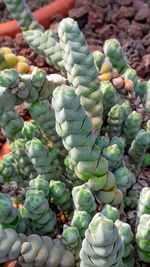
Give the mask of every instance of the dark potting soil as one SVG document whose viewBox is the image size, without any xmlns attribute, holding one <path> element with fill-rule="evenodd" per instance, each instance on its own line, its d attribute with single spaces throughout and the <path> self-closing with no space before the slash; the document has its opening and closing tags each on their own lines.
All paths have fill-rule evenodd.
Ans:
<svg viewBox="0 0 150 267">
<path fill-rule="evenodd" d="M 32 12 L 33 12 L 42 7 L 45 5 L 46 5 L 52 2 L 54 0 L 26 0 L 27 3 Z M 5 21 L 11 20 L 13 19 L 11 15 L 7 9 L 6 5 L 5 4 L 4 0 L 0 0 L 0 23 L 7 22 Z"/>
</svg>

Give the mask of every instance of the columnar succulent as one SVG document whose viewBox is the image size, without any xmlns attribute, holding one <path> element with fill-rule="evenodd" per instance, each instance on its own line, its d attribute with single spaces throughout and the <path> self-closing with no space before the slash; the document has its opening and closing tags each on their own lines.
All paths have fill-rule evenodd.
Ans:
<svg viewBox="0 0 150 267">
<path fill-rule="evenodd" d="M 38 124 L 33 120 L 32 120 L 28 122 L 26 122 L 25 120 L 24 125 L 22 129 L 22 133 L 24 137 L 26 140 L 30 140 L 35 137 L 36 138 L 40 140 L 41 140 L 41 141 L 45 146 L 47 143 L 47 142 L 46 138 L 44 138 L 42 133 L 39 127 L 38 128 Z"/>
<path fill-rule="evenodd" d="M 75 255 L 80 247 L 80 243 L 81 241 L 79 233 L 77 228 L 68 226 L 66 225 L 63 226 L 62 241 L 65 246 L 66 246 L 69 251 L 70 251 Z"/>
<path fill-rule="evenodd" d="M 116 220 L 115 225 L 117 226 L 119 234 L 120 234 L 122 242 L 123 242 L 124 246 L 124 250 L 122 258 L 124 266 L 125 267 L 134 267 L 135 259 L 134 261 L 133 252 L 134 249 L 131 243 L 133 238 L 133 233 L 132 233 L 130 225 L 119 220 Z"/>
<path fill-rule="evenodd" d="M 80 252 L 80 256 L 81 262 L 80 266 L 83 267 L 87 266 L 88 267 L 96 266 L 100 267 L 107 266 L 114 266 L 123 267 L 122 257 L 123 253 L 123 244 L 122 242 L 116 226 L 112 221 L 106 218 L 106 217 L 99 213 L 97 213 L 94 217 L 89 225 L 89 227 L 85 234 L 85 238 L 82 243 L 82 247 Z"/>
<path fill-rule="evenodd" d="M 85 232 L 88 227 L 89 223 L 91 219 L 91 218 L 90 214 L 86 211 L 82 211 L 77 209 L 75 209 L 73 215 L 73 217 L 71 221 L 71 226 L 77 228 L 82 239 L 85 235 Z"/>
<path fill-rule="evenodd" d="M 140 194 L 140 196 L 137 209 L 137 222 L 138 224 L 139 220 L 143 214 L 149 214 L 150 216 L 150 187 L 147 187 L 143 188 Z"/>
<path fill-rule="evenodd" d="M 112 174 L 108 170 L 108 163 L 106 159 L 101 156 L 101 152 L 97 145 L 95 145 L 95 137 L 92 132 L 92 127 L 91 122 L 80 103 L 80 99 L 76 94 L 74 89 L 66 85 L 61 86 L 56 88 L 53 94 L 52 104 L 55 111 L 56 121 L 56 130 L 59 135 L 63 138 L 63 143 L 65 147 L 69 152 L 70 161 L 74 167 L 75 172 L 78 178 L 88 183 L 89 187 L 94 191 L 100 191 L 103 187 L 104 191 L 99 194 L 99 196 L 103 202 L 103 197 L 107 191 L 104 190 L 111 190 L 111 201 L 106 203 L 112 202 L 117 197 L 118 201 L 117 200 L 117 204 L 122 198 L 118 198 L 120 196 L 120 192 L 116 192 L 115 183 L 115 179 Z"/>
<path fill-rule="evenodd" d="M 61 21 L 58 28 L 58 33 L 60 40 L 61 47 L 63 48 L 64 54 L 63 56 L 65 69 L 67 70 L 67 77 L 69 82 L 75 89 L 77 95 L 80 96 L 81 103 L 91 118 L 94 126 L 98 131 L 102 124 L 102 114 L 103 110 L 102 101 L 102 94 L 100 88 L 100 83 L 98 77 L 96 68 L 94 64 L 94 59 L 91 52 L 89 47 L 83 35 L 80 31 L 78 24 L 72 18 L 68 18 Z"/>
<path fill-rule="evenodd" d="M 149 238 L 150 228 L 150 215 L 146 214 L 144 214 L 140 217 L 140 221 L 139 224 L 137 228 L 136 239 L 138 255 L 141 260 L 145 262 L 150 263 L 150 242 Z"/>
<path fill-rule="evenodd" d="M 141 164 L 142 158 L 149 146 L 150 142 L 150 132 L 148 132 L 143 129 L 141 129 L 137 134 L 131 145 L 131 146 L 128 152 L 130 157 L 131 158 L 133 162 L 140 164 Z"/>
<path fill-rule="evenodd" d="M 61 172 L 58 166 L 53 164 L 54 162 L 52 153 L 50 151 L 47 146 L 43 145 L 41 141 L 35 138 L 31 139 L 33 140 L 27 142 L 25 146 L 25 152 L 29 158 L 35 169 L 40 176 L 41 174 L 44 180 L 45 178 L 48 182 L 49 181 L 53 179 L 57 180 L 61 176 Z"/>
<path fill-rule="evenodd" d="M 103 154 L 106 159 L 108 160 L 109 164 L 109 169 L 113 172 L 120 167 L 121 167 L 122 163 L 122 156 L 120 150 L 116 144 L 115 144 L 111 146 L 109 146 L 103 150 Z"/>
<path fill-rule="evenodd" d="M 114 174 L 116 179 L 116 184 L 117 188 L 121 190 L 124 195 L 126 194 L 127 189 L 129 189 L 135 182 L 135 176 L 129 169 L 125 167 L 123 167 L 116 169 L 116 170 Z"/>
<path fill-rule="evenodd" d="M 6 228 L 12 228 L 16 229 L 21 219 L 18 209 L 14 208 L 12 205 L 12 204 L 11 200 L 7 194 L 4 194 L 0 193 L 0 221 L 1 227 Z"/>
<path fill-rule="evenodd" d="M 43 27 L 40 25 L 38 23 L 32 14 L 30 10 L 26 4 L 24 0 L 10 1 L 12 0 L 5 0 L 7 7 L 10 12 L 17 21 L 19 25 L 23 30 L 36 29 L 43 31 Z"/>
<path fill-rule="evenodd" d="M 117 69 L 119 73 L 123 73 L 128 67 L 127 59 L 119 42 L 115 39 L 113 39 L 105 41 L 104 48 L 104 53 L 106 57 L 108 57 L 111 62 L 113 66 L 113 67 Z"/>
<path fill-rule="evenodd" d="M 3 229 L 1 226 L 0 228 L 0 252 L 1 250 L 0 259 L 0 263 L 4 263 L 8 261 L 9 260 L 14 260 L 18 258 L 20 253 L 21 248 L 21 244 L 22 244 L 21 240 L 15 230 L 11 229 L 12 228 Z"/>
<path fill-rule="evenodd" d="M 10 153 L 4 156 L 2 161 L 1 159 L 0 162 L 0 170 L 1 182 L 9 183 L 10 181 L 14 181 L 19 185 L 23 184 L 22 183 L 22 175 L 18 169 L 16 163 L 15 164 L 11 151 Z"/>
<path fill-rule="evenodd" d="M 62 181 L 57 181 L 51 180 L 49 186 L 49 191 L 50 201 L 58 207 L 58 209 L 64 212 L 68 212 L 72 210 L 72 202 L 69 189 L 67 188 L 66 187 L 65 183 L 60 182 Z"/>
<path fill-rule="evenodd" d="M 76 209 L 81 211 L 85 211 L 89 213 L 87 214 L 93 215 L 96 211 L 96 205 L 94 197 L 87 184 L 82 184 L 84 185 L 74 187 L 72 191 L 73 201 Z M 88 202 L 88 206 L 87 204 Z"/>
<path fill-rule="evenodd" d="M 55 128 L 55 116 L 54 111 L 51 106 L 50 102 L 47 100 L 43 100 L 45 101 L 36 102 L 30 105 L 29 107 L 29 111 L 31 115 L 34 120 L 39 126 L 39 127 L 48 140 L 52 142 L 54 146 L 54 147 L 58 148 L 61 153 L 66 154 L 66 152 L 62 144 L 62 140 L 61 139 L 57 134 Z"/>
<path fill-rule="evenodd" d="M 0 256 L 0 263 L 4 263 L 9 260 L 18 260 L 18 263 L 22 266 L 38 266 L 42 267 L 46 266 L 59 267 L 57 266 L 64 267 L 73 267 L 75 263 L 75 258 L 71 251 L 66 248 L 61 239 L 52 239 L 48 236 L 40 236 L 36 234 L 32 234 L 26 237 L 25 235 L 21 234 L 17 234 L 15 230 L 10 228 L 4 229 L 0 228 L 0 241 L 1 239 L 0 248 L 1 253 Z"/>
<path fill-rule="evenodd" d="M 49 206 L 48 201 L 45 197 L 45 195 L 43 191 L 35 190 L 28 190 L 26 194 L 26 198 L 22 210 L 21 208 L 21 213 L 22 217 L 29 219 L 31 223 L 31 228 L 34 233 L 45 234 L 47 233 L 51 235 L 51 236 L 55 236 L 55 235 L 57 231 L 56 220 L 56 216 Z"/>
<path fill-rule="evenodd" d="M 144 95 L 144 108 L 146 113 L 150 114 L 150 79 L 147 83 L 146 88 Z"/>
<path fill-rule="evenodd" d="M 139 113 L 135 111 L 133 111 L 127 118 L 124 123 L 123 132 L 123 134 L 125 138 L 128 145 L 132 144 L 131 143 L 134 139 L 136 135 L 140 129 L 142 122 L 142 115 Z"/>
<path fill-rule="evenodd" d="M 37 178 L 33 179 L 29 182 L 30 189 L 33 190 L 43 191 L 45 195 L 45 198 L 48 198 L 49 196 L 49 183 L 44 179 L 43 178 L 41 175 L 38 175 Z"/>
<path fill-rule="evenodd" d="M 29 158 L 25 152 L 25 149 L 27 141 L 24 139 L 17 139 L 11 144 L 11 148 L 12 154 L 15 160 L 16 164 L 20 169 L 20 170 L 24 176 L 28 179 L 32 179 L 36 177 L 37 175 L 37 173 L 33 165 L 29 159 Z"/>
</svg>

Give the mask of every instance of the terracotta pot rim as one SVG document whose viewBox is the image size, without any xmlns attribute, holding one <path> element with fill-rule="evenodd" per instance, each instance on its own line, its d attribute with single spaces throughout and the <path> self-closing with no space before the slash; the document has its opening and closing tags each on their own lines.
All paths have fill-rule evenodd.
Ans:
<svg viewBox="0 0 150 267">
<path fill-rule="evenodd" d="M 50 25 L 50 21 L 51 17 L 57 14 L 61 14 L 64 15 L 72 8 L 76 1 L 77 0 L 54 0 L 54 1 L 34 12 L 33 13 L 33 14 L 40 24 L 44 26 L 46 28 Z M 16 20 L 13 20 L 3 23 L 0 24 L 0 36 L 9 36 L 13 37 L 18 33 L 22 31 L 18 25 Z"/>
</svg>

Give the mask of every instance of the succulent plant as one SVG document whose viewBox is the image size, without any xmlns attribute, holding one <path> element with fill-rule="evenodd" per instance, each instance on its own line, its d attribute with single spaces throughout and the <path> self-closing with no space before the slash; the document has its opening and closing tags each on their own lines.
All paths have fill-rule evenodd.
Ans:
<svg viewBox="0 0 150 267">
<path fill-rule="evenodd" d="M 63 49 L 63 56 L 65 69 L 67 70 L 67 77 L 69 82 L 75 89 L 76 93 L 80 98 L 81 103 L 88 114 L 89 115 L 96 130 L 99 131 L 102 124 L 102 114 L 103 110 L 102 101 L 102 94 L 100 88 L 100 83 L 98 77 L 97 71 L 94 63 L 94 59 L 89 47 L 83 35 L 80 31 L 78 24 L 74 20 L 70 18 L 66 18 L 61 21 L 58 28 L 58 33 L 60 40 L 60 44 Z"/>
<path fill-rule="evenodd" d="M 106 148 L 107 148 L 109 144 L 109 140 L 110 141 L 108 137 L 104 136 L 98 136 L 96 140 L 96 144 L 100 149 L 102 151 Z"/>
<path fill-rule="evenodd" d="M 124 155 L 125 143 L 125 139 L 123 137 L 113 136 L 113 137 L 110 142 L 110 145 L 117 145 L 120 151 L 122 156 Z"/>
<path fill-rule="evenodd" d="M 17 21 L 19 25 L 24 31 L 32 29 L 37 29 L 43 31 L 43 27 L 39 24 L 38 23 L 35 19 L 30 10 L 26 4 L 25 0 L 19 0 L 13 1 L 9 0 L 5 0 L 5 2 L 9 11 Z"/>
<path fill-rule="evenodd" d="M 117 104 L 113 106 L 110 110 L 108 114 L 108 121 L 107 119 L 108 125 L 108 132 L 110 137 L 117 136 L 121 136 L 123 127 L 124 119 L 125 121 L 125 116 L 124 107 L 121 105 Z"/>
<path fill-rule="evenodd" d="M 24 139 L 17 139 L 11 144 L 11 148 L 12 154 L 15 160 L 16 164 L 20 169 L 20 170 L 24 176 L 28 179 L 32 179 L 36 177 L 37 175 L 37 173 L 35 169 L 28 156 L 26 155 L 25 150 L 26 145 L 27 141 Z"/>
<path fill-rule="evenodd" d="M 135 261 L 133 255 L 133 251 L 134 249 L 132 244 L 131 244 L 133 237 L 133 233 L 132 233 L 130 225 L 119 220 L 116 220 L 115 225 L 117 226 L 119 234 L 120 234 L 122 242 L 123 242 L 124 246 L 124 250 L 123 254 L 122 259 L 124 266 L 125 267 L 134 267 Z"/>
<path fill-rule="evenodd" d="M 17 56 L 13 53 L 11 49 L 7 47 L 1 47 L 0 50 L 0 71 L 6 69 L 11 68 L 15 68 L 19 73 L 24 74 L 22 73 L 27 73 L 29 70 L 29 66 L 26 58 L 22 56 Z"/>
<path fill-rule="evenodd" d="M 62 241 L 63 243 L 67 248 L 67 249 L 73 253 L 75 256 L 77 252 L 80 247 L 80 243 L 81 241 L 79 233 L 77 228 L 70 226 L 72 227 L 65 225 L 63 227 L 62 237 Z"/>
<path fill-rule="evenodd" d="M 50 201 L 55 205 L 56 205 L 58 209 L 64 212 L 68 212 L 72 210 L 72 202 L 69 189 L 67 188 L 66 187 L 65 183 L 60 182 L 62 181 L 57 181 L 51 180 L 49 186 L 49 191 Z"/>
<path fill-rule="evenodd" d="M 72 191 L 73 201 L 76 209 L 81 211 L 85 211 L 89 213 L 87 214 L 93 215 L 96 211 L 96 205 L 94 197 L 87 184 L 85 184 L 78 186 L 74 187 Z M 88 202 L 88 206 L 87 204 Z"/>
<path fill-rule="evenodd" d="M 117 188 L 121 190 L 124 195 L 126 194 L 127 189 L 129 189 L 135 182 L 136 181 L 135 176 L 127 167 L 121 167 L 117 169 L 116 170 L 114 174 L 116 179 L 116 184 Z"/>
<path fill-rule="evenodd" d="M 121 217 L 120 216 L 118 209 L 115 209 L 117 208 L 110 206 L 112 205 L 107 204 L 105 205 L 104 206 L 101 212 L 101 214 L 102 214 L 107 218 L 113 221 L 114 222 Z"/>
<path fill-rule="evenodd" d="M 59 149 L 60 153 L 65 154 L 66 154 L 66 151 L 63 146 L 61 138 L 57 135 L 55 128 L 55 116 L 54 111 L 51 106 L 49 101 L 47 100 L 43 100 L 45 101 L 36 102 L 30 105 L 29 110 L 30 113 L 35 122 L 39 125 L 39 127 L 48 140 L 52 142 L 54 146 L 55 147 Z"/>
<path fill-rule="evenodd" d="M 142 168 L 149 167 L 150 165 L 150 153 L 145 153 L 143 156 L 141 166 Z"/>
<path fill-rule="evenodd" d="M 136 135 L 140 129 L 142 122 L 142 115 L 139 113 L 135 111 L 133 111 L 127 118 L 124 123 L 123 132 L 123 134 L 125 138 L 128 145 L 132 144 L 131 143 L 134 139 Z"/>
<path fill-rule="evenodd" d="M 1 239 L 0 246 L 0 252 L 1 250 L 0 259 L 0 263 L 4 263 L 8 261 L 9 260 L 14 260 L 18 258 L 21 250 L 21 245 L 22 243 L 20 239 L 18 234 L 17 234 L 15 230 L 10 228 L 4 229 L 1 226 L 0 229 L 0 241 Z"/>
<path fill-rule="evenodd" d="M 18 209 L 14 208 L 12 205 L 12 203 L 10 197 L 6 194 L 0 193 L 0 223 L 3 228 L 11 228 L 16 229 L 21 219 Z"/>
<path fill-rule="evenodd" d="M 53 164 L 54 161 L 52 153 L 50 151 L 47 146 L 43 145 L 41 141 L 35 138 L 33 138 L 33 139 L 27 142 L 25 146 L 26 147 L 25 150 L 26 155 L 28 156 L 35 169 L 40 176 L 41 174 L 44 180 L 45 178 L 48 182 L 49 181 L 53 179 L 57 180 L 61 176 L 61 172 L 59 168 L 56 164 Z"/>
<path fill-rule="evenodd" d="M 81 264 L 80 265 L 81 267 L 90 266 L 96 266 L 100 267 L 105 266 L 116 266 L 120 267 L 123 266 L 122 258 L 123 252 L 123 244 L 122 242 L 116 226 L 112 221 L 106 218 L 106 217 L 99 213 L 97 213 L 93 218 L 85 234 L 85 238 L 82 243 L 82 247 L 80 253 Z"/>
<path fill-rule="evenodd" d="M 55 213 L 53 212 L 49 206 L 48 201 L 45 197 L 45 195 L 43 191 L 35 190 L 28 190 L 26 194 L 26 198 L 23 206 L 21 210 L 21 214 L 23 218 L 28 218 L 31 224 L 31 228 L 34 233 L 47 234 L 45 233 L 52 235 L 50 236 L 55 236 L 56 232 L 57 232 L 56 217 Z"/>
<path fill-rule="evenodd" d="M 77 228 L 82 239 L 85 235 L 85 232 L 88 227 L 89 223 L 91 219 L 91 218 L 90 214 L 86 211 L 75 209 L 73 215 L 71 222 L 71 226 Z"/>
<path fill-rule="evenodd" d="M 137 191 L 131 189 L 131 190 L 128 191 L 126 196 L 124 196 L 124 199 L 123 199 L 125 207 L 131 207 L 129 208 L 133 209 L 137 208 L 139 195 Z"/>
<path fill-rule="evenodd" d="M 121 168 L 122 162 L 122 156 L 120 150 L 116 144 L 115 144 L 111 146 L 109 146 L 103 150 L 103 154 L 106 159 L 108 160 L 109 164 L 109 168 L 112 172 L 119 168 L 120 166 Z"/>
<path fill-rule="evenodd" d="M 45 198 L 48 198 L 49 196 L 49 183 L 44 179 L 43 178 L 41 175 L 38 175 L 37 178 L 33 179 L 29 182 L 30 189 L 33 190 L 43 191 L 45 195 Z"/>
<path fill-rule="evenodd" d="M 30 140 L 35 137 L 36 138 L 40 140 L 41 140 L 41 141 L 45 146 L 47 143 L 46 137 L 45 139 L 39 127 L 38 128 L 38 124 L 33 120 L 30 121 L 28 121 L 30 122 L 26 121 L 25 120 L 24 125 L 22 129 L 22 133 L 24 137 L 26 140 Z"/>
<path fill-rule="evenodd" d="M 147 83 L 146 88 L 144 95 L 144 106 L 145 112 L 149 114 L 150 112 L 150 79 Z"/>
<path fill-rule="evenodd" d="M 119 74 L 124 72 L 128 67 L 127 59 L 119 42 L 115 39 L 113 39 L 105 41 L 104 47 L 103 48 L 105 56 L 109 59 L 115 69 L 116 68 L 118 70 Z"/>
<path fill-rule="evenodd" d="M 120 102 L 120 98 L 119 95 L 116 90 L 112 83 L 109 81 L 101 81 L 100 86 L 103 96 L 103 101 L 102 99 L 104 112 L 104 117 L 106 117 L 109 111 L 113 106 L 119 102 Z"/>
<path fill-rule="evenodd" d="M 94 61 L 98 72 L 100 72 L 100 70 L 102 66 L 104 59 L 104 54 L 98 50 L 97 50 L 93 52 Z"/>
<path fill-rule="evenodd" d="M 150 132 L 148 132 L 143 129 L 141 129 L 137 134 L 131 145 L 131 147 L 129 149 L 128 153 L 132 161 L 136 163 L 141 164 L 142 158 L 146 151 L 149 146 L 150 142 Z"/>
<path fill-rule="evenodd" d="M 143 188 L 140 194 L 140 196 L 137 209 L 137 225 L 139 221 L 139 220 L 143 214 L 149 214 L 150 216 L 150 187 L 147 187 Z"/>
<path fill-rule="evenodd" d="M 150 223 L 150 215 L 146 214 L 144 214 L 140 217 L 140 221 L 139 224 L 137 228 L 136 239 L 138 255 L 141 260 L 145 262 L 150 263 L 150 249 L 149 251 L 150 243 L 149 239 Z"/>
<path fill-rule="evenodd" d="M 22 175 L 17 167 L 17 165 L 15 163 L 11 152 L 6 155 L 4 155 L 3 160 L 0 160 L 0 170 L 1 182 L 9 183 L 10 181 L 14 181 L 19 185 L 23 184 L 22 183 L 22 177 L 23 179 Z"/>
</svg>

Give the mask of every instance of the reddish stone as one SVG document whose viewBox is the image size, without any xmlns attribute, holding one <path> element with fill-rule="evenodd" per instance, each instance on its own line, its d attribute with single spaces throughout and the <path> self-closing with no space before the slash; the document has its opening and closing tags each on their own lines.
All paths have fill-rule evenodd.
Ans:
<svg viewBox="0 0 150 267">
<path fill-rule="evenodd" d="M 92 27 L 90 28 L 95 29 L 97 27 L 101 27 L 103 23 L 103 15 L 101 13 L 97 14 L 97 13 L 93 11 L 89 11 L 88 19 L 88 23 L 89 27 Z"/>
<path fill-rule="evenodd" d="M 69 11 L 69 16 L 75 19 L 79 18 L 88 13 L 90 9 L 90 5 L 86 6 L 81 6 L 78 8 L 76 8 L 76 7 Z"/>
<path fill-rule="evenodd" d="M 143 5 L 143 2 L 140 0 L 134 0 L 133 3 L 133 5 L 132 5 L 135 10 L 138 11 L 141 9 L 142 9 Z"/>
<path fill-rule="evenodd" d="M 119 31 L 119 28 L 115 25 L 111 24 L 107 24 L 109 25 L 105 25 L 102 29 L 96 29 L 96 31 L 100 40 L 103 41 L 101 40 L 105 41 L 107 39 L 112 38 L 116 38 Z"/>
<path fill-rule="evenodd" d="M 146 54 L 148 55 L 143 56 L 143 61 L 145 66 L 148 67 L 150 66 L 150 54 Z"/>
<path fill-rule="evenodd" d="M 121 6 L 120 10 L 121 16 L 130 19 L 128 18 L 133 18 L 135 14 L 135 9 L 131 7 Z"/>
<path fill-rule="evenodd" d="M 120 19 L 117 24 L 120 29 L 126 31 L 124 32 L 128 32 L 129 26 L 130 24 L 128 20 L 124 18 L 122 19 Z"/>
<path fill-rule="evenodd" d="M 144 46 L 149 46 L 150 44 L 150 32 L 143 38 L 143 42 Z"/>
<path fill-rule="evenodd" d="M 129 36 L 136 40 L 142 38 L 143 34 L 141 27 L 141 26 L 136 23 L 132 23 L 129 27 L 128 34 Z"/>
<path fill-rule="evenodd" d="M 109 3 L 110 5 L 111 0 L 103 0 L 105 1 L 98 0 L 94 0 L 94 3 L 102 7 L 106 7 Z M 80 0 L 79 0 L 80 2 L 82 1 Z M 92 0 L 90 0 L 90 1 L 91 1 Z"/>
<path fill-rule="evenodd" d="M 132 4 L 133 0 L 116 0 L 114 1 L 121 5 L 128 6 L 130 6 Z"/>
<path fill-rule="evenodd" d="M 139 21 L 143 21 L 143 20 L 147 19 L 148 15 L 149 15 L 150 9 L 149 9 L 147 4 L 142 5 L 142 7 L 143 8 L 139 9 L 140 10 L 136 13 L 135 20 Z"/>
<path fill-rule="evenodd" d="M 120 11 L 118 9 L 114 9 L 113 11 L 112 9 L 111 16 L 111 21 L 113 24 L 117 24 L 118 21 L 121 17 Z"/>
<path fill-rule="evenodd" d="M 15 109 L 20 117 L 21 117 L 25 120 L 29 119 L 31 117 L 28 110 L 27 109 L 24 104 L 23 102 L 21 105 L 15 107 Z"/>
<path fill-rule="evenodd" d="M 146 50 L 146 53 L 150 54 L 150 45 L 149 45 Z"/>
</svg>

